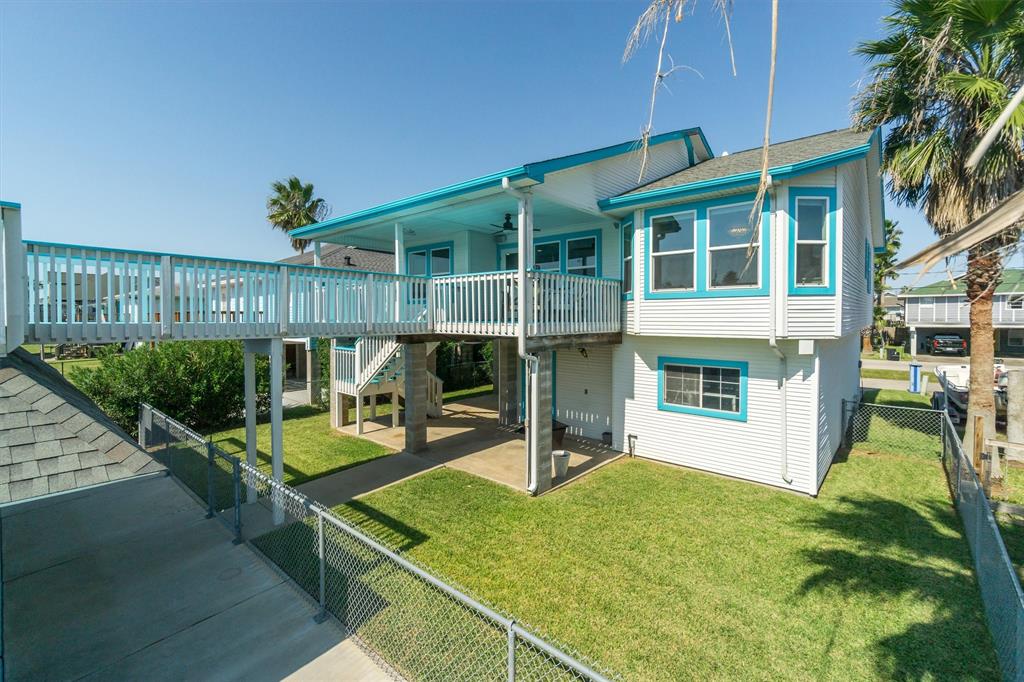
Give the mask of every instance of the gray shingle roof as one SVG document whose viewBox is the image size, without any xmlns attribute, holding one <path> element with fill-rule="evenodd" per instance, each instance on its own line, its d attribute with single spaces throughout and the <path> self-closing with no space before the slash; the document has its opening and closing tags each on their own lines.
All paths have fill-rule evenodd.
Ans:
<svg viewBox="0 0 1024 682">
<path fill-rule="evenodd" d="M 338 244 L 322 243 L 321 248 L 321 261 L 323 266 L 335 268 L 376 272 L 395 272 L 394 257 L 391 253 Z M 313 265 L 314 254 L 311 248 L 305 252 L 282 259 L 278 262 L 299 265 Z"/>
<path fill-rule="evenodd" d="M 741 174 L 761 171 L 761 147 L 714 158 L 638 187 L 622 194 L 623 196 Z M 867 143 L 873 132 L 843 129 L 774 144 L 769 147 L 769 168 L 796 163 L 857 147 Z"/>
<path fill-rule="evenodd" d="M 164 469 L 145 452 L 94 403 L 66 380 L 53 368 L 21 348 L 0 360 L 0 503 L 22 500 Z"/>
</svg>

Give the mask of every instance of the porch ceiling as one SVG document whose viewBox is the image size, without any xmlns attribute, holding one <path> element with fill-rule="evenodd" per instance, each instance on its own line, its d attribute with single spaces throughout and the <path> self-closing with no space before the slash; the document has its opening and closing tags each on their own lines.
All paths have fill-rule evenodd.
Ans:
<svg viewBox="0 0 1024 682">
<path fill-rule="evenodd" d="M 487 234 L 496 234 L 499 229 L 493 226 L 502 224 L 506 213 L 511 214 L 514 225 L 517 221 L 518 204 L 516 198 L 507 193 L 499 191 L 482 197 L 395 217 L 390 217 L 387 221 L 349 228 L 324 237 L 322 241 L 349 244 L 390 248 L 394 242 L 394 224 L 399 222 L 406 230 L 406 237 L 414 236 L 416 241 L 467 230 Z M 603 221 L 601 216 L 551 200 L 539 192 L 534 194 L 534 225 L 541 231 Z M 516 232 L 506 232 L 512 236 Z"/>
</svg>

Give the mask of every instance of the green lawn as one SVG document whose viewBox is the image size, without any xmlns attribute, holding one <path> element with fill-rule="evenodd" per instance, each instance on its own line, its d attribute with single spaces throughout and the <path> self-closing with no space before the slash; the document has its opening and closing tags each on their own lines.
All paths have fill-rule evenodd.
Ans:
<svg viewBox="0 0 1024 682">
<path fill-rule="evenodd" d="M 393 453 L 388 448 L 364 439 L 343 435 L 330 428 L 330 414 L 304 405 L 284 410 L 283 434 L 284 462 L 284 482 L 294 486 L 315 478 Z M 235 428 L 215 433 L 210 436 L 215 444 L 227 453 L 245 458 L 245 426 Z M 257 443 L 259 468 L 269 473 L 271 469 L 270 438 L 270 423 L 266 422 L 257 425 Z"/>
<path fill-rule="evenodd" d="M 819 498 L 812 499 L 751 484 L 637 460 L 621 460 L 556 493 L 534 498 L 455 470 L 438 469 L 337 508 L 343 516 L 500 608 L 631 679 L 1000 679 L 960 523 L 948 500 L 940 465 L 915 457 L 856 453 L 835 464 Z M 421 669 L 413 648 L 384 637 L 388 620 L 426 637 L 431 628 L 406 612 L 398 619 L 398 589 L 406 596 L 413 589 L 364 559 L 367 569 L 352 586 L 394 605 L 369 614 L 358 623 L 359 632 L 413 670 Z M 301 584 L 315 585 L 315 571 L 288 564 L 283 532 L 258 538 L 257 545 L 292 571 Z"/>
<path fill-rule="evenodd" d="M 909 381 L 909 372 L 902 370 L 885 369 L 861 368 L 861 378 L 887 379 L 892 380 Z"/>
</svg>

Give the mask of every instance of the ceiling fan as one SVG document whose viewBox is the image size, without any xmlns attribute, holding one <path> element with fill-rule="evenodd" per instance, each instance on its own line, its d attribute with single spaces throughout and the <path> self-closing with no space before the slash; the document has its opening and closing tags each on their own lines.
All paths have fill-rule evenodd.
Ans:
<svg viewBox="0 0 1024 682">
<path fill-rule="evenodd" d="M 502 231 L 517 231 L 517 226 L 512 221 L 512 214 L 507 212 L 504 216 L 504 221 L 502 225 L 490 224 L 493 227 L 498 228 L 499 232 L 493 234 L 501 234 Z M 540 228 L 534 228 L 534 232 L 539 232 Z"/>
</svg>

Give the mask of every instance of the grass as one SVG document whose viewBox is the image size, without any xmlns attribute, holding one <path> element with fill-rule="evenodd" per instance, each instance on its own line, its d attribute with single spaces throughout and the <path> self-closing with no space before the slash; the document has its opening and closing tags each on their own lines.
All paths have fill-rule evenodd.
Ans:
<svg viewBox="0 0 1024 682">
<path fill-rule="evenodd" d="M 885 379 L 905 381 L 909 381 L 909 371 L 900 370 L 861 368 L 861 378 Z"/>
<path fill-rule="evenodd" d="M 285 409 L 283 425 L 284 482 L 292 486 L 393 453 L 390 449 L 367 440 L 341 434 L 330 428 L 330 413 L 307 406 Z M 245 429 L 244 425 L 215 433 L 210 436 L 215 444 L 227 453 L 244 459 L 246 451 Z M 270 423 L 257 424 L 257 454 L 260 469 L 271 473 Z"/>
<path fill-rule="evenodd" d="M 899 350 L 900 354 L 900 360 L 908 360 L 912 359 L 912 355 L 904 350 L 904 346 L 887 346 L 885 351 L 894 350 Z M 875 350 L 871 352 L 861 352 L 861 357 L 864 359 L 880 359 L 879 350 Z"/>
<path fill-rule="evenodd" d="M 488 384 L 476 387 L 451 391 L 443 393 L 443 403 L 449 403 L 461 400 L 469 399 L 493 393 L 493 384 Z M 376 415 L 381 416 L 390 415 L 392 412 L 390 400 L 387 402 L 379 402 L 376 409 Z M 350 407 L 348 413 L 350 422 L 355 420 L 355 407 Z M 369 407 L 364 405 L 364 418 L 369 418 Z M 378 399 L 381 399 L 386 396 L 382 396 Z"/>
<path fill-rule="evenodd" d="M 914 457 L 856 453 L 835 464 L 819 498 L 811 499 L 755 485 L 638 460 L 619 461 L 562 490 L 535 499 L 455 470 L 438 469 L 337 508 L 341 515 L 500 608 L 631 679 L 1000 679 L 959 519 L 948 502 L 940 465 Z M 373 595 L 376 609 L 359 613 L 354 624 L 362 636 L 412 673 L 426 669 L 415 641 L 426 647 L 443 604 L 354 550 L 341 553 L 352 566 L 361 566 L 350 606 L 333 591 L 335 608 L 357 608 Z M 256 543 L 310 589 L 315 589 L 315 565 L 290 563 L 297 531 L 308 543 L 308 526 L 295 524 L 258 539 Z M 486 635 L 468 622 L 446 628 L 474 641 L 463 666 L 490 666 Z M 408 637 L 392 638 L 387 632 L 398 625 Z"/>
</svg>

